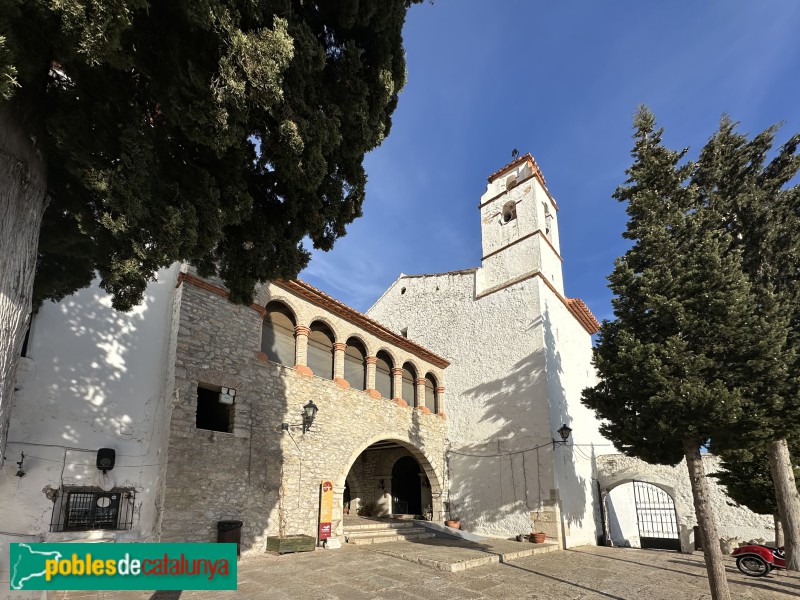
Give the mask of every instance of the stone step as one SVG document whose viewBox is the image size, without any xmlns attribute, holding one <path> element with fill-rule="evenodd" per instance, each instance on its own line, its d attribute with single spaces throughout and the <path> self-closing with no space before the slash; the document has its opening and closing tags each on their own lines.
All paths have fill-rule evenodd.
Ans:
<svg viewBox="0 0 800 600">
<path fill-rule="evenodd" d="M 353 525 L 345 524 L 344 529 L 347 531 L 360 531 L 381 530 L 389 528 L 392 529 L 406 529 L 419 527 L 416 523 L 412 521 L 407 522 L 389 521 L 384 522 L 371 522 L 363 524 Z"/>
<path fill-rule="evenodd" d="M 354 537 L 350 535 L 346 535 L 347 544 L 360 545 L 369 545 L 393 542 L 398 542 L 423 539 L 427 539 L 436 537 L 434 533 L 425 532 L 423 533 L 405 533 L 393 532 L 389 535 L 381 535 L 359 536 Z"/>
<path fill-rule="evenodd" d="M 393 536 L 423 533 L 436 533 L 430 532 L 424 527 L 411 527 L 403 528 L 390 528 L 363 530 L 357 530 L 345 529 L 344 531 L 346 536 L 357 538 L 368 537 Z"/>
</svg>

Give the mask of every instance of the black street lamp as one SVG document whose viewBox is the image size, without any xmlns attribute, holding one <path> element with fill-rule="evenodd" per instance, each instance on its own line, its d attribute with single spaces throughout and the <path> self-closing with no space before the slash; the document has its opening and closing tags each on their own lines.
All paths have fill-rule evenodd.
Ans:
<svg viewBox="0 0 800 600">
<path fill-rule="evenodd" d="M 555 439 L 552 440 L 553 444 L 553 447 L 555 450 L 556 444 L 566 445 L 568 439 L 572 431 L 572 429 L 568 425 L 564 424 L 556 431 L 562 439 L 560 441 Z"/>
<path fill-rule="evenodd" d="M 302 429 L 302 433 L 304 434 L 309 431 L 312 425 L 318 411 L 318 406 L 311 400 L 303 406 L 303 410 L 301 414 L 302 424 L 291 424 L 284 422 L 281 426 L 282 431 L 286 431 L 288 432 L 292 429 Z"/>
<path fill-rule="evenodd" d="M 303 433 L 309 430 L 313 422 L 318 411 L 318 408 L 314 402 L 311 399 L 303 408 Z"/>
</svg>

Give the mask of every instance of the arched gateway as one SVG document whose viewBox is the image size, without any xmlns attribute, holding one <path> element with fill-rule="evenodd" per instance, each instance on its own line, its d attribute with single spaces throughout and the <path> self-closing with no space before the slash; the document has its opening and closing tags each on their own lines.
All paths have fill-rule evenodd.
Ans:
<svg viewBox="0 0 800 600">
<path fill-rule="evenodd" d="M 370 442 L 358 450 L 350 463 L 340 474 L 336 483 L 343 491 L 346 486 L 348 493 L 342 495 L 344 513 L 378 517 L 402 514 L 414 516 L 429 513 L 436 519 L 442 512 L 442 490 L 441 477 L 424 451 L 416 447 L 410 440 L 395 437 L 378 439 Z"/>
</svg>

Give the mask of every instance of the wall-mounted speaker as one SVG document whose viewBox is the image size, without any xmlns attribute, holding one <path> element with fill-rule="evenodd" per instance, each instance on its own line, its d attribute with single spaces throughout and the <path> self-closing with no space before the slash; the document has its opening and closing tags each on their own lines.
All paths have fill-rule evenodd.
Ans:
<svg viewBox="0 0 800 600">
<path fill-rule="evenodd" d="M 105 473 L 109 470 L 112 470 L 115 464 L 115 450 L 110 448 L 102 448 L 97 451 L 96 464 L 97 468 Z"/>
</svg>

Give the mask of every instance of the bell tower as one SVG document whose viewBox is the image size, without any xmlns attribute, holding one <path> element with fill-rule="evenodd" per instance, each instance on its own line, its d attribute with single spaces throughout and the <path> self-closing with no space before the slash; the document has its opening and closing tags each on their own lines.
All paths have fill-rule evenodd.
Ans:
<svg viewBox="0 0 800 600">
<path fill-rule="evenodd" d="M 534 158 L 529 153 L 518 157 L 489 177 L 486 191 L 481 198 L 480 206 L 482 241 L 482 264 L 477 281 L 477 294 L 488 293 L 539 273 L 563 296 L 564 292 L 557 219 L 558 207 L 546 187 L 544 179 Z"/>
</svg>

